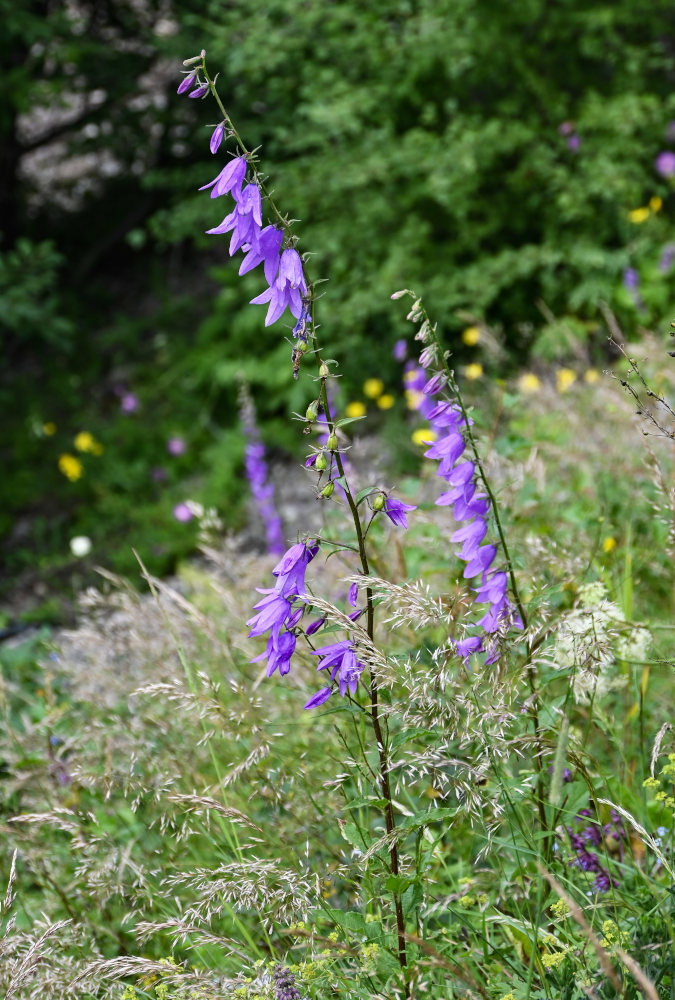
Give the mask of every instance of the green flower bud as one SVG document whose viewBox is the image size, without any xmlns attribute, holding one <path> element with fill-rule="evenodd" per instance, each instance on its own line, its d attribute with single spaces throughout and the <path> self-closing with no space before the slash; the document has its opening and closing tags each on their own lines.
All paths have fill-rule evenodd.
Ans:
<svg viewBox="0 0 675 1000">
<path fill-rule="evenodd" d="M 302 339 L 299 339 L 296 346 L 296 350 L 298 350 L 300 354 L 306 353 L 309 349 L 309 345 L 307 341 Z"/>
<path fill-rule="evenodd" d="M 334 490 L 334 484 L 331 480 L 321 491 L 320 496 L 324 498 L 330 498 Z"/>
<path fill-rule="evenodd" d="M 333 431 L 329 436 L 326 443 L 326 447 L 331 451 L 336 451 L 338 447 L 338 442 L 336 434 Z"/>
<path fill-rule="evenodd" d="M 320 368 L 320 378 L 328 378 L 330 374 L 329 369 L 326 363 L 322 361 Z"/>
<path fill-rule="evenodd" d="M 322 452 L 317 455 L 317 458 L 315 464 L 315 468 L 319 471 L 324 471 L 327 467 L 327 461 L 325 453 Z"/>
<path fill-rule="evenodd" d="M 312 401 L 308 406 L 306 410 L 306 419 L 311 422 L 317 420 L 318 410 L 318 405 L 316 401 Z"/>
<path fill-rule="evenodd" d="M 385 498 L 383 494 L 378 494 L 373 501 L 373 509 L 377 511 L 381 511 L 384 507 L 385 502 Z"/>
</svg>

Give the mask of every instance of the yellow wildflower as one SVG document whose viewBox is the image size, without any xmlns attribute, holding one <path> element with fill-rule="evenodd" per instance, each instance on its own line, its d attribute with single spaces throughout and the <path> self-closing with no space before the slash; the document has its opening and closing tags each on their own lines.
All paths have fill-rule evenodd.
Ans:
<svg viewBox="0 0 675 1000">
<path fill-rule="evenodd" d="M 345 408 L 345 413 L 347 417 L 352 418 L 363 416 L 366 412 L 366 405 L 361 401 L 352 401 L 347 404 Z"/>
<path fill-rule="evenodd" d="M 558 899 L 551 907 L 552 912 L 556 918 L 566 918 L 570 912 L 568 905 L 564 899 Z"/>
<path fill-rule="evenodd" d="M 405 372 L 403 376 L 404 382 L 414 382 L 418 377 L 419 373 L 417 369 L 412 369 Z"/>
<path fill-rule="evenodd" d="M 521 392 L 530 394 L 540 391 L 542 383 L 538 376 L 533 373 L 524 373 L 518 378 L 517 385 Z"/>
<path fill-rule="evenodd" d="M 411 435 L 413 443 L 420 446 L 423 445 L 431 444 L 436 441 L 438 436 L 436 432 L 429 428 L 417 428 Z"/>
<path fill-rule="evenodd" d="M 464 367 L 464 376 L 470 380 L 475 380 L 479 378 L 483 375 L 483 369 L 481 364 L 477 363 L 472 363 Z"/>
<path fill-rule="evenodd" d="M 541 955 L 542 963 L 547 970 L 558 968 L 562 963 L 567 953 L 568 948 L 563 951 L 547 953 Z"/>
<path fill-rule="evenodd" d="M 660 783 L 658 779 L 650 776 L 643 781 L 643 787 L 650 788 L 660 788 Z"/>
<path fill-rule="evenodd" d="M 363 385 L 363 391 L 367 398 L 375 399 L 383 393 L 384 389 L 384 384 L 379 378 L 368 378 Z"/>
<path fill-rule="evenodd" d="M 649 217 L 650 213 L 649 207 L 642 207 L 635 209 L 628 212 L 628 218 L 632 223 L 639 224 L 643 223 Z"/>
<path fill-rule="evenodd" d="M 596 369 L 590 368 L 584 373 L 584 381 L 590 384 L 595 384 L 599 381 L 600 373 Z"/>
<path fill-rule="evenodd" d="M 500 998 L 500 1000 L 518 1000 L 513 992 L 509 992 Z"/>
<path fill-rule="evenodd" d="M 82 431 L 78 433 L 74 439 L 74 445 L 76 449 L 81 452 L 87 452 L 96 454 L 100 454 L 103 449 L 90 432 Z"/>
<path fill-rule="evenodd" d="M 603 552 L 608 553 L 612 551 L 616 547 L 617 543 L 615 539 L 611 535 L 604 538 L 602 545 Z"/>
<path fill-rule="evenodd" d="M 49 421 L 42 425 L 42 431 L 45 436 L 52 436 L 56 433 L 57 427 L 54 422 Z"/>
<path fill-rule="evenodd" d="M 385 393 L 380 396 L 377 400 L 377 405 L 379 408 L 384 410 L 389 409 L 394 405 L 395 401 L 394 396 L 390 394 Z"/>
<path fill-rule="evenodd" d="M 475 326 L 472 326 L 465 329 L 462 334 L 462 342 L 468 346 L 474 346 L 481 339 L 481 332 L 479 328 Z"/>
<path fill-rule="evenodd" d="M 657 196 L 653 196 L 649 201 L 649 208 L 655 213 L 659 212 L 663 206 L 663 202 L 661 197 Z"/>
<path fill-rule="evenodd" d="M 425 398 L 424 394 L 421 392 L 413 390 L 405 390 L 405 396 L 408 409 L 413 410 L 417 410 Z"/>
<path fill-rule="evenodd" d="M 475 897 L 470 894 L 467 894 L 459 898 L 459 905 L 465 908 L 469 908 L 473 906 L 476 901 Z"/>
<path fill-rule="evenodd" d="M 665 801 L 667 797 L 666 793 L 663 791 L 658 791 L 655 796 L 655 800 L 658 802 L 665 802 Z"/>
<path fill-rule="evenodd" d="M 83 466 L 79 459 L 69 453 L 63 453 L 58 460 L 58 469 L 72 482 L 78 480 L 83 475 Z"/>
<path fill-rule="evenodd" d="M 560 368 L 556 373 L 556 387 L 558 392 L 562 393 L 568 390 L 575 381 L 577 377 L 575 372 L 571 369 L 567 368 Z"/>
</svg>

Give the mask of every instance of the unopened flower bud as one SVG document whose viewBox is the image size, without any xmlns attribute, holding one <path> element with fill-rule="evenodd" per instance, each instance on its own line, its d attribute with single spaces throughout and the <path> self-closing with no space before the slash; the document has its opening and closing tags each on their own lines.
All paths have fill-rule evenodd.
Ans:
<svg viewBox="0 0 675 1000">
<path fill-rule="evenodd" d="M 205 56 L 205 52 L 203 49 L 200 55 L 183 60 L 183 65 L 186 66 L 194 65 L 198 62 L 202 61 Z"/>
<path fill-rule="evenodd" d="M 195 80 L 197 73 L 196 69 L 185 76 L 179 85 L 177 91 L 178 94 L 182 94 L 192 86 Z"/>
<path fill-rule="evenodd" d="M 224 123 L 220 123 L 215 129 L 211 136 L 210 145 L 210 149 L 213 154 L 216 154 L 223 138 L 224 132 Z"/>
<path fill-rule="evenodd" d="M 334 489 L 334 484 L 331 480 L 320 492 L 320 496 L 324 498 L 330 498 L 333 493 Z"/>
<path fill-rule="evenodd" d="M 338 441 L 337 436 L 333 431 L 329 436 L 326 443 L 326 447 L 331 451 L 336 451 L 338 447 Z"/>
<path fill-rule="evenodd" d="M 327 466 L 327 460 L 324 452 L 320 452 L 317 456 L 315 463 L 315 468 L 320 471 L 324 471 Z"/>
<path fill-rule="evenodd" d="M 296 348 L 302 355 L 307 352 L 309 348 L 309 345 L 307 341 L 303 339 L 299 339 Z"/>
<path fill-rule="evenodd" d="M 376 511 L 381 511 L 384 507 L 385 502 L 385 498 L 383 494 L 378 494 L 373 501 L 373 509 Z"/>
<path fill-rule="evenodd" d="M 209 90 L 209 86 L 206 84 L 201 85 L 194 90 L 188 94 L 188 98 L 197 99 L 203 98 L 207 94 Z"/>
<path fill-rule="evenodd" d="M 319 373 L 321 378 L 327 378 L 330 374 L 329 369 L 326 363 L 322 362 L 320 367 L 320 371 Z"/>
<path fill-rule="evenodd" d="M 306 410 L 306 419 L 311 422 L 316 421 L 318 414 L 318 405 L 316 401 L 312 401 L 308 406 Z"/>
</svg>

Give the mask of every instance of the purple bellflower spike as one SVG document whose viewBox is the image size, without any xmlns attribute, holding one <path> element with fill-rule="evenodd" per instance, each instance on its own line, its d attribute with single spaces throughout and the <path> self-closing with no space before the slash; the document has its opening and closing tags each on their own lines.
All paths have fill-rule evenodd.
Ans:
<svg viewBox="0 0 675 1000">
<path fill-rule="evenodd" d="M 210 141 L 210 151 L 215 155 L 220 147 L 224 134 L 224 124 L 220 123 L 213 131 Z"/>
<path fill-rule="evenodd" d="M 246 173 L 247 165 L 246 160 L 241 157 L 237 157 L 229 162 L 218 175 L 214 180 L 199 188 L 199 190 L 206 190 L 211 188 L 211 198 L 218 197 L 227 193 L 239 191 Z"/>
<path fill-rule="evenodd" d="M 408 525 L 407 516 L 407 512 L 417 509 L 415 505 L 406 504 L 399 500 L 389 497 L 385 499 L 383 510 L 393 524 L 407 529 Z"/>
<path fill-rule="evenodd" d="M 296 250 L 288 248 L 282 253 L 280 262 L 278 275 L 274 283 L 258 296 L 251 300 L 251 304 L 259 304 L 270 303 L 265 321 L 265 326 L 269 326 L 279 319 L 287 307 L 298 320 L 302 314 L 303 304 L 303 296 L 307 296 L 307 288 L 302 269 L 302 262 Z"/>
<path fill-rule="evenodd" d="M 261 231 L 255 244 L 249 244 L 248 249 L 244 246 L 245 256 L 238 273 L 242 275 L 257 267 L 260 263 L 264 263 L 265 278 L 270 286 L 274 281 L 278 272 L 280 257 L 280 250 L 283 239 L 283 232 L 270 224 Z"/>
</svg>

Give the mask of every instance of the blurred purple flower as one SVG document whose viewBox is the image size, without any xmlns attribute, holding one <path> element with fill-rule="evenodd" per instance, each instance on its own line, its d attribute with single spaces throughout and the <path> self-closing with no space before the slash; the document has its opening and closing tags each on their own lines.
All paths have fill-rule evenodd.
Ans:
<svg viewBox="0 0 675 1000">
<path fill-rule="evenodd" d="M 567 139 L 567 145 L 570 150 L 576 152 L 580 148 L 581 142 L 579 135 L 575 134 L 571 134 Z"/>
<path fill-rule="evenodd" d="M 150 473 L 152 480 L 156 482 L 164 482 L 167 480 L 168 476 L 166 469 L 163 467 L 158 466 L 153 468 Z"/>
<path fill-rule="evenodd" d="M 402 361 L 405 360 L 407 353 L 407 341 L 404 339 L 400 339 L 395 342 L 392 353 L 394 358 L 398 361 Z"/>
<path fill-rule="evenodd" d="M 662 151 L 656 158 L 654 162 L 655 169 L 662 177 L 669 178 L 675 175 L 675 153 L 668 151 Z"/>
<path fill-rule="evenodd" d="M 120 403 L 120 411 L 125 414 L 129 414 L 135 412 L 139 407 L 139 401 L 137 396 L 133 393 L 125 393 L 122 397 Z"/>
<path fill-rule="evenodd" d="M 166 447 L 169 454 L 173 456 L 179 456 L 185 453 L 187 449 L 187 446 L 185 440 L 179 437 L 175 436 L 168 439 Z"/>
<path fill-rule="evenodd" d="M 658 268 L 661 273 L 666 273 L 671 269 L 675 255 L 675 243 L 668 243 L 663 249 L 659 262 Z"/>
<path fill-rule="evenodd" d="M 622 281 L 625 288 L 631 290 L 638 288 L 640 283 L 640 277 L 638 272 L 635 268 L 629 267 L 623 271 Z"/>
<path fill-rule="evenodd" d="M 568 135 L 572 133 L 574 128 L 573 122 L 569 121 L 565 121 L 559 124 L 558 129 L 559 134 L 564 135 Z"/>
<path fill-rule="evenodd" d="M 185 503 L 178 503 L 173 509 L 173 515 L 176 520 L 182 523 L 186 523 L 193 519 L 193 513 Z"/>
</svg>

